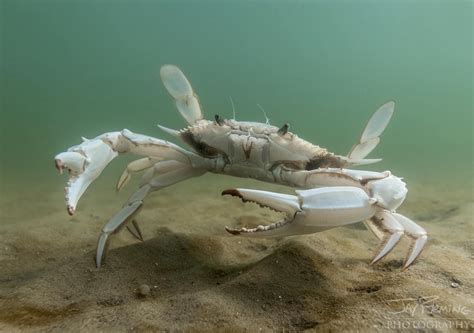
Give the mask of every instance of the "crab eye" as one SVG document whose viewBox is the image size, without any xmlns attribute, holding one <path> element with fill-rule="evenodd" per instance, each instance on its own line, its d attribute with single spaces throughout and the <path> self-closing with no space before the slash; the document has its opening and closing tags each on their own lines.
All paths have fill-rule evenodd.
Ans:
<svg viewBox="0 0 474 333">
<path fill-rule="evenodd" d="M 220 116 L 216 114 L 215 116 L 215 120 L 218 125 L 221 126 L 224 124 L 224 119 L 220 117 Z"/>
<path fill-rule="evenodd" d="M 276 132 L 281 136 L 282 136 L 286 134 L 288 132 L 289 128 L 289 124 L 287 123 L 286 123 Z"/>
</svg>

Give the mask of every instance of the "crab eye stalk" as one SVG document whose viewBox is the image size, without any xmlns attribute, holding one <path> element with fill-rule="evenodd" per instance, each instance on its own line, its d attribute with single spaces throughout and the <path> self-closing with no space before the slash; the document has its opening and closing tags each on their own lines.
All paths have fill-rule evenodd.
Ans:
<svg viewBox="0 0 474 333">
<path fill-rule="evenodd" d="M 289 128 L 289 124 L 287 123 L 286 123 L 276 132 L 281 136 L 282 136 L 286 134 L 288 132 Z"/>
<path fill-rule="evenodd" d="M 215 116 L 215 120 L 218 125 L 221 126 L 224 124 L 224 119 L 220 117 L 220 116 L 216 114 Z"/>
</svg>

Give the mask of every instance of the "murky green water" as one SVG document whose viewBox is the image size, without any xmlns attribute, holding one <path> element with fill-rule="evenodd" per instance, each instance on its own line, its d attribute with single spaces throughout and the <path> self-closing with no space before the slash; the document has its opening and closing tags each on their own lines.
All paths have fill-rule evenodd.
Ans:
<svg viewBox="0 0 474 333">
<path fill-rule="evenodd" d="M 0 0 L 0 332 L 33 331 L 214 331 L 297 331 L 310 329 L 325 331 L 385 331 L 394 327 L 411 329 L 447 327 L 472 329 L 474 265 L 473 120 L 473 0 L 270 0 L 168 0 Z M 257 103 L 263 106 L 273 126 L 291 123 L 291 132 L 343 156 L 350 150 L 373 112 L 387 100 L 396 100 L 396 111 L 377 148 L 368 158 L 382 157 L 385 161 L 368 167 L 375 170 L 388 170 L 405 178 L 410 193 L 399 211 L 428 232 L 427 246 L 416 263 L 405 272 L 400 272 L 407 252 L 421 247 L 411 242 L 417 229 L 411 227 L 392 253 L 374 266 L 367 266 L 377 249 L 387 249 L 400 232 L 379 242 L 360 224 L 303 237 L 279 240 L 231 237 L 223 227 L 254 227 L 282 220 L 283 215 L 219 194 L 226 188 L 241 187 L 287 191 L 291 189 L 241 179 L 210 174 L 175 185 L 149 196 L 137 219 L 146 241 L 139 242 L 126 232 L 110 236 L 106 262 L 100 270 L 93 269 L 99 231 L 117 212 L 136 187 L 138 176 L 119 194 L 114 193 L 116 181 L 131 156 L 116 159 L 82 197 L 73 216 L 66 214 L 63 190 L 67 177 L 58 175 L 53 163 L 54 156 L 85 138 L 125 128 L 140 133 L 171 140 L 156 124 L 178 129 L 185 125 L 160 81 L 159 67 L 170 63 L 178 65 L 191 80 L 207 118 L 232 117 L 231 95 L 235 103 L 237 120 L 266 121 Z M 141 292 L 143 286 L 152 287 L 148 293 Z"/>
<path fill-rule="evenodd" d="M 393 99 L 397 103 L 395 116 L 382 138 L 382 143 L 370 157 L 383 157 L 385 161 L 372 167 L 378 170 L 389 169 L 414 184 L 452 183 L 472 187 L 473 167 L 473 6 L 471 1 L 227 1 L 1 1 L 1 145 L 1 187 L 9 188 L 26 182 L 30 184 L 48 183 L 55 189 L 62 187 L 63 179 L 56 175 L 52 159 L 55 154 L 80 141 L 80 136 L 92 137 L 103 132 L 125 128 L 145 134 L 170 139 L 156 128 L 157 123 L 176 128 L 184 124 L 159 80 L 158 73 L 160 65 L 171 63 L 180 66 L 193 83 L 208 119 L 217 113 L 225 117 L 232 116 L 229 95 L 234 99 L 238 120 L 265 121 L 256 104 L 264 106 L 272 124 L 290 123 L 292 131 L 309 140 L 344 155 L 356 140 L 370 115 L 383 102 Z M 124 162 L 118 162 L 109 171 L 115 178 Z"/>
</svg>

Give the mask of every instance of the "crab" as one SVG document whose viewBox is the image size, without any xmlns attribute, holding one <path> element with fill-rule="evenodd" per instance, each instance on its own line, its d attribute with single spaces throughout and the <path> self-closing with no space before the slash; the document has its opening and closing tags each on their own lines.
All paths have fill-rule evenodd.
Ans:
<svg viewBox="0 0 474 333">
<path fill-rule="evenodd" d="M 179 68 L 173 65 L 163 65 L 160 71 L 161 80 L 188 126 L 179 131 L 158 125 L 161 130 L 187 144 L 192 150 L 187 150 L 171 142 L 132 132 L 126 129 L 102 134 L 93 139 L 83 138 L 83 142 L 55 156 L 55 165 L 61 174 L 65 169 L 69 171 L 69 180 L 65 188 L 67 210 L 70 215 L 74 215 L 79 200 L 88 187 L 114 158 L 121 154 L 130 153 L 143 157 L 128 164 L 118 181 L 116 190 L 121 190 L 130 179 L 133 173 L 144 171 L 139 187 L 129 198 L 122 207 L 103 227 L 99 236 L 95 259 L 97 268 L 101 266 L 110 236 L 125 227 L 138 239 L 144 240 L 135 218 L 149 193 L 208 172 L 256 179 L 261 181 L 285 185 L 295 189 L 295 195 L 291 195 L 253 189 L 229 189 L 222 191 L 222 195 L 231 195 L 283 213 L 287 217 L 269 225 L 260 225 L 254 228 L 225 228 L 228 232 L 235 235 L 284 236 L 314 233 L 362 221 L 380 240 L 380 247 L 371 263 L 376 263 L 387 255 L 405 234 L 411 239 L 411 245 L 402 269 L 408 268 L 420 254 L 427 240 L 427 232 L 410 219 L 395 212 L 405 199 L 407 192 L 406 183 L 389 171 L 379 172 L 351 169 L 350 167 L 377 162 L 381 160 L 364 158 L 378 145 L 382 133 L 391 119 L 395 105 L 392 100 L 379 107 L 369 120 L 359 140 L 353 147 L 347 156 L 338 155 L 302 139 L 290 132 L 288 123 L 278 128 L 267 123 L 239 121 L 216 116 L 213 121 L 203 119 L 199 100 L 187 78 Z"/>
</svg>

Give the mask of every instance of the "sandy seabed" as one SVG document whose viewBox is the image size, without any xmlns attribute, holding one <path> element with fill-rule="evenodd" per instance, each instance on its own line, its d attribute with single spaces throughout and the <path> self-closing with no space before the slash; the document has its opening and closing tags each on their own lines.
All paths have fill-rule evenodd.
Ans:
<svg viewBox="0 0 474 333">
<path fill-rule="evenodd" d="M 312 235 L 273 239 L 242 238 L 227 234 L 223 226 L 252 226 L 269 223 L 281 217 L 278 213 L 219 194 L 224 189 L 235 186 L 280 190 L 284 188 L 245 180 L 210 175 L 182 183 L 151 195 L 137 219 L 146 239 L 140 243 L 124 230 L 112 238 L 105 264 L 100 270 L 95 268 L 94 257 L 97 238 L 102 226 L 133 190 L 116 195 L 111 184 L 93 186 L 82 200 L 74 217 L 66 215 L 62 191 L 39 187 L 22 192 L 2 194 L 0 236 L 0 332 L 32 331 L 95 331 L 112 332 L 177 330 L 208 331 L 269 331 L 273 330 L 360 331 L 412 330 L 435 331 L 474 331 L 474 240 L 473 201 L 471 189 L 452 191 L 411 185 L 408 199 L 400 210 L 429 231 L 429 241 L 418 262 L 403 273 L 401 267 L 410 243 L 404 239 L 390 255 L 374 266 L 368 265 L 378 246 L 377 240 L 361 223 Z M 150 286 L 149 295 L 142 296 L 139 291 L 141 285 Z"/>
</svg>

